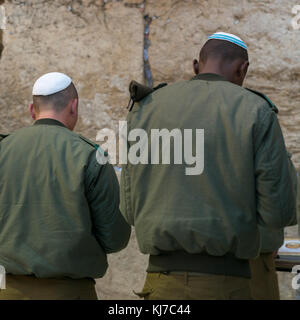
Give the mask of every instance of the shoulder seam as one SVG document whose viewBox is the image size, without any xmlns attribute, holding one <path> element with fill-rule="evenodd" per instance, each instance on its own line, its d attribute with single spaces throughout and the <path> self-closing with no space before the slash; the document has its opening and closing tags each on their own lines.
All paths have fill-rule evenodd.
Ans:
<svg viewBox="0 0 300 320">
<path fill-rule="evenodd" d="M 9 136 L 9 134 L 0 134 L 0 142 Z"/>
<path fill-rule="evenodd" d="M 90 145 L 92 147 L 97 150 L 99 146 L 99 145 L 94 143 L 80 134 L 76 135 L 83 141 Z"/>
<path fill-rule="evenodd" d="M 78 135 L 80 139 L 84 141 L 92 147 L 93 147 L 93 149 L 101 154 L 105 157 L 109 156 L 108 155 L 108 152 L 104 150 L 97 144 L 91 141 L 83 136 L 79 134 L 80 135 Z"/>
<path fill-rule="evenodd" d="M 254 94 L 260 97 L 266 101 L 271 109 L 272 109 L 273 112 L 277 113 L 279 112 L 277 107 L 276 106 L 266 95 L 258 91 L 245 87 L 246 90 L 253 93 Z"/>
</svg>

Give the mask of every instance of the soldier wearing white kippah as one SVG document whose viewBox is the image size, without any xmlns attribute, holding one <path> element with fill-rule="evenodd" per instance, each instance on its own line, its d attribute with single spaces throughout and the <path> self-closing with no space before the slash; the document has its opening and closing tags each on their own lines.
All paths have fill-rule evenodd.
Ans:
<svg viewBox="0 0 300 320">
<path fill-rule="evenodd" d="M 94 278 L 100 278 L 105 274 L 107 267 L 107 254 L 121 250 L 127 245 L 131 229 L 119 212 L 119 185 L 114 170 L 110 164 L 100 165 L 95 157 L 99 146 L 72 131 L 76 124 L 78 116 L 78 96 L 76 88 L 69 77 L 61 73 L 49 73 L 39 78 L 33 88 L 33 102 L 30 106 L 30 113 L 35 122 L 33 126 L 23 128 L 9 135 L 1 137 L 0 172 L 1 189 L 0 198 L 0 219 L 1 223 L 0 240 L 0 265 L 4 266 L 7 273 L 6 290 L 0 290 L 0 299 L 57 299 L 97 299 Z"/>
</svg>

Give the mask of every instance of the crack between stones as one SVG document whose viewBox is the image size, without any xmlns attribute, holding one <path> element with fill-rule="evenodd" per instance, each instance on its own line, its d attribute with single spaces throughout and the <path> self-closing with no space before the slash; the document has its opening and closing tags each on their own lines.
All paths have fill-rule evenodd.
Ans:
<svg viewBox="0 0 300 320">
<path fill-rule="evenodd" d="M 151 42 L 149 38 L 150 36 L 150 27 L 152 20 L 152 16 L 151 18 L 148 14 L 144 14 L 143 19 L 144 17 L 144 46 L 143 51 L 144 71 L 144 78 L 147 85 L 152 88 L 153 86 L 153 76 L 149 59 L 149 47 L 151 46 Z M 144 1 L 145 7 L 146 5 L 146 0 Z"/>
<path fill-rule="evenodd" d="M 149 56 L 149 50 L 151 43 L 149 38 L 150 34 L 150 27 L 153 17 L 150 17 L 145 11 L 147 3 L 147 0 L 144 0 L 133 3 L 129 3 L 123 0 L 102 0 L 100 4 L 95 0 L 89 3 L 89 6 L 93 5 L 101 9 L 104 19 L 104 23 L 106 27 L 108 27 L 107 23 L 106 14 L 106 7 L 109 3 L 116 2 L 122 2 L 126 7 L 133 8 L 139 8 L 143 16 L 144 25 L 143 32 L 143 65 L 144 81 L 149 87 L 153 87 L 153 76 L 150 63 Z M 69 0 L 66 4 L 70 12 L 75 15 L 82 19 L 87 23 L 86 19 L 82 16 L 80 12 L 73 9 L 73 6 L 76 2 L 82 5 L 82 0 Z M 0 30 L 0 59 L 3 49 L 3 30 Z M 4 0 L 0 0 L 0 5 L 4 3 Z M 24 1 L 21 1 L 17 4 L 20 4 Z"/>
<path fill-rule="evenodd" d="M 150 26 L 153 18 L 149 16 L 145 11 L 147 3 L 147 0 L 144 0 L 132 3 L 129 3 L 123 0 L 102 0 L 101 10 L 103 14 L 104 18 L 104 23 L 107 28 L 106 13 L 106 7 L 109 3 L 118 2 L 122 2 L 125 7 L 134 8 L 139 8 L 143 16 L 144 27 L 143 30 L 143 67 L 144 81 L 149 87 L 153 87 L 153 76 L 149 59 L 149 49 L 151 42 L 149 38 L 150 34 Z"/>
<path fill-rule="evenodd" d="M 0 60 L 1 58 L 4 47 L 3 42 L 3 33 L 4 33 L 3 29 L 0 29 Z M 0 5 L 1 7 L 4 3 L 4 0 L 0 0 Z M 1 13 L 0 15 L 1 17 Z M 1 25 L 1 21 L 0 23 Z"/>
</svg>

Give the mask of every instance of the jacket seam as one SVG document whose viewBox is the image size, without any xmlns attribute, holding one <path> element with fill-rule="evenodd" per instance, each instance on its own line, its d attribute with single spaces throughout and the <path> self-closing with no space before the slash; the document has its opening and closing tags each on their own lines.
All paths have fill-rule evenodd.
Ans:
<svg viewBox="0 0 300 320">
<path fill-rule="evenodd" d="M 266 152 L 268 162 L 267 160 L 266 164 L 268 164 L 268 166 L 271 172 L 270 171 L 270 175 L 274 177 L 276 180 L 277 181 L 278 176 L 276 172 L 277 172 L 271 164 L 270 166 L 270 149 L 266 146 L 266 142 L 267 141 L 263 140 L 261 146 L 259 147 L 262 147 L 262 151 Z M 281 197 L 279 195 L 279 197 L 277 196 L 278 201 L 280 205 L 280 222 L 282 226 L 283 224 L 282 211 L 284 208 Z M 267 114 L 266 114 L 263 120 L 266 118 Z M 257 151 L 259 149 L 258 147 Z M 263 123 L 264 125 L 264 120 Z"/>
<path fill-rule="evenodd" d="M 127 162 L 125 169 L 124 175 L 125 193 L 125 203 L 127 220 L 129 216 L 130 218 L 130 220 L 133 221 L 133 225 L 134 224 L 134 220 L 131 204 L 131 191 L 130 176 L 128 172 L 129 170 L 129 165 Z M 127 124 L 128 126 L 128 131 L 130 131 L 130 122 L 129 119 Z M 127 141 L 126 142 L 127 144 Z"/>
</svg>

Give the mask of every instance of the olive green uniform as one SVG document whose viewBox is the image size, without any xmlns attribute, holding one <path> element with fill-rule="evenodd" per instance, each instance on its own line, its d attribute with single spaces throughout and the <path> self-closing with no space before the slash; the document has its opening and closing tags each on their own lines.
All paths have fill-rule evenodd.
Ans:
<svg viewBox="0 0 300 320">
<path fill-rule="evenodd" d="M 297 172 L 297 220 L 298 224 L 299 236 L 300 238 L 300 172 Z"/>
<path fill-rule="evenodd" d="M 300 174 L 298 170 L 297 175 L 297 187 L 298 185 L 297 192 L 297 218 L 299 234 L 299 239 L 300 237 Z M 300 288 L 296 290 L 296 299 L 299 300 L 300 300 Z M 298 284 L 300 284 L 300 280 L 298 280 Z"/>
<path fill-rule="evenodd" d="M 274 253 L 261 253 L 258 258 L 250 260 L 251 278 L 250 283 L 251 295 L 254 300 L 279 300 L 280 298 L 278 279 L 275 266 Z"/>
<path fill-rule="evenodd" d="M 255 259 L 250 260 L 251 277 L 250 286 L 253 299 L 258 300 L 280 300 L 280 295 L 279 286 L 274 257 L 279 248 L 281 247 L 284 241 L 284 229 L 276 229 L 259 226 L 261 243 L 260 255 Z M 290 155 L 288 159 L 290 174 L 293 180 L 294 192 L 297 192 L 297 174 Z M 297 223 L 296 214 L 289 225 L 296 225 Z"/>
<path fill-rule="evenodd" d="M 43 119 L 35 122 L 33 126 L 23 128 L 8 136 L 3 138 L 0 144 L 0 181 L 1 186 L 0 199 L 0 265 L 4 266 L 8 275 L 8 287 L 10 282 L 15 284 L 14 276 L 33 276 L 39 279 L 65 279 L 64 286 L 68 287 L 67 282 L 73 289 L 72 296 L 66 294 L 65 298 L 79 297 L 84 282 L 89 290 L 93 288 L 91 295 L 95 297 L 94 281 L 90 279 L 102 277 L 107 269 L 107 254 L 121 250 L 127 245 L 130 235 L 130 227 L 119 212 L 119 185 L 113 168 L 110 164 L 100 165 L 96 159 L 97 145 L 69 130 L 61 123 L 52 119 Z M 13 288 L 28 297 L 32 287 L 28 286 L 28 293 L 24 292 L 24 283 L 30 283 L 30 279 L 35 282 L 31 286 L 47 284 L 46 280 L 38 282 L 35 278 L 28 278 L 23 284 L 19 281 L 22 288 Z M 5 297 L 5 292 L 10 293 L 4 289 L 0 294 L 0 299 Z M 77 282 L 69 279 L 82 279 Z M 78 292 L 76 292 L 76 282 L 78 286 Z M 54 298 L 53 294 L 48 297 Z M 88 279 L 85 283 L 83 279 Z"/>
<path fill-rule="evenodd" d="M 295 215 L 295 191 L 292 185 L 293 176 L 289 169 L 288 158 L 280 126 L 276 117 L 275 108 L 264 97 L 231 83 L 216 74 L 202 74 L 189 81 L 183 81 L 172 84 L 155 91 L 147 96 L 134 106 L 128 116 L 128 129 L 143 128 L 151 138 L 150 129 L 205 129 L 204 170 L 202 174 L 197 176 L 185 176 L 185 165 L 175 165 L 172 156 L 170 165 L 134 165 L 129 163 L 123 166 L 121 181 L 121 212 L 129 223 L 135 226 L 137 240 L 142 253 L 149 254 L 148 277 L 143 293 L 147 289 L 147 282 L 152 274 L 164 273 L 168 277 L 175 275 L 181 277 L 181 284 L 186 275 L 192 277 L 198 274 L 198 281 L 210 284 L 215 290 L 211 297 L 220 298 L 251 299 L 249 280 L 251 276 L 249 260 L 254 259 L 260 254 L 261 245 L 259 225 L 269 228 L 281 229 L 290 224 Z M 207 299 L 206 290 L 197 290 L 189 298 Z M 230 291 L 227 285 L 229 277 L 235 277 L 236 281 Z M 177 287 L 178 297 L 184 299 L 183 288 Z M 172 287 L 167 280 L 161 280 L 160 285 Z M 155 297 L 160 299 L 171 297 L 156 293 Z M 135 142 L 128 141 L 128 149 Z M 195 151 L 195 138 L 192 145 Z M 157 288 L 152 288 L 153 294 Z"/>
</svg>

